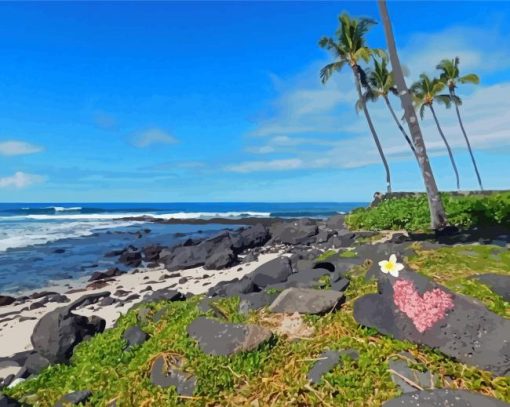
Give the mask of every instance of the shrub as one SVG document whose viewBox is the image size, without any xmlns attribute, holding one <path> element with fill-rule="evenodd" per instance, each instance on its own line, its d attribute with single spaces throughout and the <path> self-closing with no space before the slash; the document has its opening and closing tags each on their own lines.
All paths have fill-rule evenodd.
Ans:
<svg viewBox="0 0 510 407">
<path fill-rule="evenodd" d="M 430 219 L 427 198 L 424 193 L 423 195 L 399 198 L 386 199 L 373 208 L 357 208 L 347 216 L 346 223 L 352 229 L 380 230 L 403 229 L 410 231 L 423 231 L 430 228 Z M 441 194 L 446 213 L 450 224 L 463 228 L 469 228 L 477 226 L 493 226 L 497 225 L 510 226 L 510 192 L 501 192 L 488 195 L 459 196 L 446 193 Z"/>
</svg>

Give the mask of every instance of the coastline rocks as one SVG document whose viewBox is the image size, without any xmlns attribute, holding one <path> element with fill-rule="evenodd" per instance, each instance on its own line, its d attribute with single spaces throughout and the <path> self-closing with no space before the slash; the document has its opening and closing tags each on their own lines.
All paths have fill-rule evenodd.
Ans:
<svg viewBox="0 0 510 407">
<path fill-rule="evenodd" d="M 163 248 L 159 245 L 152 245 L 143 248 L 142 251 L 144 261 L 148 262 L 148 263 L 152 262 L 156 262 L 159 260 L 160 254 Z"/>
<path fill-rule="evenodd" d="M 270 285 L 285 282 L 292 272 L 291 264 L 287 257 L 281 257 L 270 261 L 260 266 L 251 273 L 250 276 L 254 284 L 261 289 Z"/>
<path fill-rule="evenodd" d="M 239 352 L 250 351 L 255 349 L 263 343 L 268 341 L 272 336 L 271 331 L 266 328 L 251 324 L 247 325 L 226 323 L 222 323 L 214 320 L 203 317 L 197 317 L 188 327 L 187 331 L 189 335 L 197 341 L 200 348 L 204 353 L 211 355 L 231 355 Z"/>
<path fill-rule="evenodd" d="M 220 282 L 215 286 L 210 288 L 208 292 L 208 296 L 219 296 L 226 297 L 235 296 L 241 294 L 245 294 L 252 293 L 258 291 L 258 289 L 249 276 L 244 276 L 241 280 L 235 279 L 230 281 Z"/>
<path fill-rule="evenodd" d="M 322 353 L 318 358 L 319 360 L 314 364 L 312 368 L 308 373 L 307 377 L 309 381 L 313 384 L 318 384 L 321 380 L 323 375 L 330 371 L 339 363 L 340 359 L 340 352 L 329 350 Z"/>
<path fill-rule="evenodd" d="M 37 374 L 50 365 L 50 361 L 44 357 L 37 353 L 32 353 L 34 354 L 29 355 L 24 364 L 24 368 L 28 371 L 29 374 Z"/>
<path fill-rule="evenodd" d="M 269 240 L 271 236 L 268 229 L 261 224 L 257 224 L 253 226 L 246 229 L 241 230 L 237 235 L 234 234 L 232 238 L 233 244 L 233 249 L 238 252 L 244 250 L 262 246 Z"/>
<path fill-rule="evenodd" d="M 168 288 L 164 288 L 153 292 L 144 296 L 143 302 L 151 302 L 163 300 L 170 301 L 178 301 L 186 299 L 183 294 L 176 290 L 172 290 Z"/>
<path fill-rule="evenodd" d="M 260 224 L 236 232 L 224 231 L 216 235 L 200 241 L 190 240 L 172 248 L 162 250 L 159 255 L 159 260 L 164 262 L 167 269 L 173 271 L 203 266 L 207 269 L 220 269 L 232 266 L 239 262 L 237 255 L 246 250 L 261 246 L 269 240 L 269 233 L 266 227 Z"/>
<path fill-rule="evenodd" d="M 15 302 L 16 300 L 16 298 L 9 296 L 0 295 L 0 306 L 6 306 L 11 304 Z"/>
<path fill-rule="evenodd" d="M 59 399 L 55 405 L 55 407 L 65 407 L 71 405 L 77 405 L 81 403 L 85 403 L 92 395 L 92 392 L 88 390 L 78 391 L 67 394 L 63 396 Z"/>
<path fill-rule="evenodd" d="M 309 219 L 300 219 L 289 222 L 282 222 L 273 224 L 270 229 L 270 232 L 272 236 L 272 241 L 280 243 L 296 245 L 294 244 L 303 244 L 310 243 L 313 236 L 317 235 L 318 229 L 317 223 Z"/>
<path fill-rule="evenodd" d="M 321 290 L 298 288 L 288 288 L 281 293 L 269 307 L 269 311 L 276 313 L 287 313 L 292 314 L 296 312 L 302 314 L 324 314 L 337 308 L 341 303 L 344 298 L 344 293 L 331 290 Z"/>
<path fill-rule="evenodd" d="M 475 366 L 501 376 L 510 375 L 510 321 L 491 312 L 482 305 L 466 297 L 455 294 L 416 272 L 402 271 L 398 279 L 381 274 L 379 281 L 379 294 L 368 294 L 358 299 L 354 304 L 354 318 L 361 325 L 374 328 L 380 332 L 400 340 L 406 340 L 434 348 L 463 363 Z"/>
<path fill-rule="evenodd" d="M 346 227 L 344 222 L 345 220 L 345 215 L 341 214 L 337 214 L 339 215 L 334 215 L 327 219 L 326 224 L 327 227 L 331 229 L 338 230 L 347 228 Z"/>
<path fill-rule="evenodd" d="M 180 359 L 174 358 L 177 359 L 171 362 L 179 367 L 169 367 L 166 362 L 164 356 L 158 356 L 153 363 L 150 375 L 150 380 L 153 385 L 165 388 L 172 386 L 176 388 L 177 393 L 184 396 L 192 396 L 196 387 L 196 379 L 193 375 L 187 374 L 181 370 L 179 368 L 182 363 Z"/>
<path fill-rule="evenodd" d="M 127 349 L 137 346 L 141 345 L 149 339 L 149 335 L 143 331 L 137 326 L 129 328 L 125 331 L 123 335 L 123 339 L 127 341 Z"/>
<path fill-rule="evenodd" d="M 71 311 L 77 308 L 92 298 L 95 299 L 98 294 L 90 294 L 92 295 L 83 297 L 66 307 L 59 308 L 43 316 L 37 323 L 31 336 L 31 340 L 34 350 L 51 363 L 66 363 L 72 355 L 75 346 L 84 340 L 97 334 L 104 331 L 106 323 L 104 319 L 94 316 L 90 318 L 74 314 Z"/>
<path fill-rule="evenodd" d="M 334 350 L 327 350 L 322 353 L 318 358 L 317 362 L 313 365 L 309 372 L 307 376 L 308 380 L 313 384 L 319 384 L 324 374 L 325 374 L 334 369 L 338 365 L 342 365 L 343 361 L 342 359 L 346 357 L 353 360 L 359 360 L 359 353 L 354 349 L 346 349 L 338 351 Z"/>
<path fill-rule="evenodd" d="M 99 280 L 102 280 L 114 277 L 119 276 L 126 273 L 117 268 L 112 268 L 110 269 L 109 269 L 104 272 L 94 272 L 91 276 L 88 281 L 91 282 Z"/>
<path fill-rule="evenodd" d="M 475 279 L 486 285 L 494 292 L 503 298 L 505 301 L 510 302 L 510 276 L 491 273 L 488 273 L 475 277 Z"/>
<path fill-rule="evenodd" d="M 509 405 L 497 399 L 492 398 L 476 393 L 463 390 L 439 389 L 408 393 L 394 399 L 388 401 L 383 404 L 384 407 L 441 407 L 445 406 L 452 407 L 504 407 Z"/>
<path fill-rule="evenodd" d="M 207 258 L 204 265 L 204 269 L 210 270 L 214 270 L 226 268 L 237 264 L 237 257 L 231 249 L 226 249 L 224 250 L 215 252 Z"/>
<path fill-rule="evenodd" d="M 402 391 L 404 393 L 416 392 L 419 389 L 413 386 L 408 383 L 415 383 L 423 389 L 432 389 L 437 378 L 427 370 L 423 372 L 411 368 L 409 362 L 417 363 L 414 357 L 408 352 L 401 352 L 400 355 L 404 357 L 404 359 L 392 360 L 389 361 L 389 369 L 397 373 L 390 372 L 392 380 Z"/>
<path fill-rule="evenodd" d="M 0 407 L 17 407 L 22 405 L 17 402 L 17 401 L 7 396 L 0 393 Z"/>
<path fill-rule="evenodd" d="M 328 241 L 335 233 L 333 231 L 326 229 L 320 229 L 316 237 L 316 243 L 324 243 Z"/>
<path fill-rule="evenodd" d="M 242 294 L 238 297 L 240 297 L 239 309 L 239 313 L 245 315 L 249 313 L 249 311 L 256 310 L 260 309 L 271 304 L 275 300 L 278 295 L 276 292 L 271 294 L 264 291 L 246 294 Z"/>
<path fill-rule="evenodd" d="M 119 262 L 129 267 L 138 267 L 141 265 L 142 261 L 142 256 L 140 251 L 137 251 L 129 249 L 127 250 L 122 252 L 122 253 L 119 258 Z"/>
</svg>

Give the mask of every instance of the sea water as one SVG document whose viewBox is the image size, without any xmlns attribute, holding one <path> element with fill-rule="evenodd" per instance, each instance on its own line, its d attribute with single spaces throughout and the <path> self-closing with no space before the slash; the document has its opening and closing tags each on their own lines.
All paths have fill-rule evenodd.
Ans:
<svg viewBox="0 0 510 407">
<path fill-rule="evenodd" d="M 196 225 L 190 224 L 161 224 L 127 220 L 123 218 L 146 216 L 168 219 L 200 219 L 223 218 L 240 219 L 244 217 L 300 217 L 323 218 L 348 211 L 367 203 L 64 203 L 0 203 L 0 293 L 12 293 L 41 288 L 57 281 L 72 280 L 89 275 L 95 271 L 106 269 L 115 265 L 116 259 L 103 256 L 108 252 L 132 245 L 140 248 L 152 244 L 169 246 L 189 237 L 205 237 L 232 226 L 209 224 Z"/>
</svg>

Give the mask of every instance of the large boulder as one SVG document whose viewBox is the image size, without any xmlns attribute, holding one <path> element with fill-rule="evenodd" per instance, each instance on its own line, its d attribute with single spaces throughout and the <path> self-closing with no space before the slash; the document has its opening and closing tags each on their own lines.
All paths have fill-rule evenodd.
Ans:
<svg viewBox="0 0 510 407">
<path fill-rule="evenodd" d="M 321 290 L 301 288 L 289 288 L 280 293 L 279 295 L 270 306 L 269 311 L 277 313 L 287 313 L 292 314 L 296 312 L 303 314 L 324 314 L 339 307 L 344 298 L 344 293 L 332 290 Z"/>
<path fill-rule="evenodd" d="M 417 391 L 416 392 L 408 393 L 394 399 L 388 401 L 383 404 L 384 407 L 445 407 L 443 406 L 454 407 L 508 407 L 508 404 L 499 400 L 476 393 L 463 390 L 441 389 Z"/>
<path fill-rule="evenodd" d="M 318 229 L 317 223 L 309 219 L 301 219 L 297 220 L 276 223 L 271 226 L 271 230 L 272 240 L 279 243 L 292 244 L 302 244 L 311 242 L 313 236 L 317 235 Z"/>
<path fill-rule="evenodd" d="M 253 271 L 250 276 L 253 282 L 257 287 L 262 288 L 266 287 L 270 285 L 280 283 L 286 281 L 289 276 L 292 272 L 290 261 L 287 257 L 280 257 L 263 264 Z"/>
<path fill-rule="evenodd" d="M 400 340 L 406 340 L 434 348 L 463 363 L 475 366 L 501 376 L 510 375 L 510 321 L 486 309 L 483 305 L 468 298 L 454 293 L 424 276 L 414 272 L 403 270 L 397 278 L 379 272 L 378 287 L 380 293 L 364 295 L 354 303 L 354 318 L 361 325 L 374 328 L 382 333 Z"/>
<path fill-rule="evenodd" d="M 338 230 L 345 229 L 345 215 L 343 214 L 337 214 L 339 215 L 334 215 L 327 219 L 326 224 L 327 227 L 331 229 Z"/>
<path fill-rule="evenodd" d="M 204 353 L 211 355 L 229 355 L 241 352 L 254 350 L 272 337 L 271 331 L 266 328 L 256 325 L 248 324 L 248 325 L 224 323 L 203 317 L 199 317 L 190 324 L 187 330 L 189 335 L 197 341 L 200 348 Z"/>
<path fill-rule="evenodd" d="M 10 296 L 0 295 L 0 306 L 4 306 L 9 305 L 15 302 L 16 300 L 16 298 Z"/>
<path fill-rule="evenodd" d="M 245 250 L 261 246 L 267 242 L 270 237 L 269 232 L 265 226 L 259 224 L 236 232 L 223 231 L 209 238 L 203 240 L 198 243 L 194 241 L 176 246 L 170 249 L 163 249 L 159 255 L 159 260 L 165 262 L 167 270 L 178 270 L 197 267 L 205 265 L 206 269 L 220 269 L 234 265 L 239 262 L 237 255 Z"/>
<path fill-rule="evenodd" d="M 179 270 L 197 267 L 204 265 L 209 257 L 216 252 L 231 249 L 232 243 L 229 232 L 225 231 L 214 236 L 204 240 L 197 245 L 183 246 L 176 246 L 169 253 L 165 253 L 166 268 L 171 271 Z"/>
<path fill-rule="evenodd" d="M 211 254 L 205 261 L 204 268 L 210 270 L 217 270 L 229 267 L 234 265 L 238 263 L 237 257 L 231 249 L 226 249 L 219 251 L 219 250 Z"/>
<path fill-rule="evenodd" d="M 266 227 L 261 224 L 257 224 L 241 231 L 237 234 L 232 237 L 233 249 L 238 252 L 249 249 L 262 246 L 271 238 L 269 231 Z"/>
<path fill-rule="evenodd" d="M 31 336 L 31 340 L 34 350 L 51 363 L 66 363 L 72 355 L 75 346 L 84 340 L 97 334 L 104 331 L 106 323 L 105 320 L 96 316 L 86 317 L 72 313 L 72 311 L 80 306 L 85 301 L 87 301 L 89 296 L 84 296 L 73 303 L 65 307 L 59 308 L 43 316 L 37 323 Z M 104 293 L 104 297 L 110 293 Z"/>
<path fill-rule="evenodd" d="M 172 271 L 180 270 L 198 267 L 204 265 L 207 258 L 208 253 L 202 247 L 196 246 L 179 246 L 174 248 L 171 254 L 166 256 L 166 269 Z"/>
</svg>

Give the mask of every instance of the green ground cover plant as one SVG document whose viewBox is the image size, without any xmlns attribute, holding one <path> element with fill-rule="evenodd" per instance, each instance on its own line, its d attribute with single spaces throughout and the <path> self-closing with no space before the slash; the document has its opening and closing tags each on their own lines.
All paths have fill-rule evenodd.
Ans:
<svg viewBox="0 0 510 407">
<path fill-rule="evenodd" d="M 354 230 L 399 230 L 404 229 L 408 231 L 427 231 L 430 227 L 430 218 L 427 200 L 425 194 L 416 196 L 388 199 L 381 202 L 375 207 L 354 209 L 346 218 L 347 226 Z M 441 195 L 450 224 L 463 228 L 471 228 L 477 226 L 510 226 L 510 192 L 501 192 L 485 195 L 479 195 L 461 196 L 445 193 Z"/>
<path fill-rule="evenodd" d="M 418 360 L 418 367 L 429 370 L 437 375 L 436 387 L 462 388 L 478 392 L 510 402 L 510 377 L 493 377 L 490 373 L 456 362 L 434 350 L 379 334 L 376 330 L 359 326 L 353 318 L 353 304 L 358 297 L 376 291 L 376 283 L 364 281 L 365 266 L 358 266 L 351 271 L 351 283 L 346 292 L 346 301 L 339 311 L 322 316 L 305 317 L 305 322 L 315 330 L 311 336 L 297 341 L 290 341 L 280 336 L 256 350 L 229 357 L 204 355 L 186 332 L 187 325 L 202 313 L 197 306 L 201 297 L 194 297 L 178 302 L 160 302 L 136 307 L 120 319 L 116 327 L 79 345 L 69 365 L 56 365 L 48 368 L 35 378 L 6 391 L 9 395 L 30 405 L 52 406 L 61 395 L 74 390 L 89 389 L 94 393 L 89 406 L 105 406 L 115 400 L 117 406 L 261 406 L 380 406 L 383 402 L 400 394 L 388 371 L 388 361 L 402 351 L 408 351 Z M 510 252 L 494 246 L 464 245 L 425 251 L 416 245 L 416 255 L 406 259 L 412 267 L 456 292 L 474 297 L 494 312 L 509 318 L 510 304 L 481 284 L 467 279 L 483 271 L 510 275 Z M 177 355 L 186 361 L 184 369 L 197 377 L 198 386 L 194 397 L 181 397 L 171 388 L 164 389 L 153 386 L 149 379 L 150 364 L 160 354 L 170 360 Z M 326 349 L 349 349 L 356 349 L 361 357 L 356 361 L 348 358 L 325 376 L 320 384 L 313 387 L 307 382 L 306 375 L 318 356 Z M 243 316 L 238 313 L 239 298 L 235 297 L 216 301 L 214 305 L 229 322 L 256 323 L 267 326 L 270 313 L 263 310 Z M 123 331 L 138 323 L 152 338 L 132 351 L 124 351 Z M 153 318 L 156 313 L 163 316 L 157 321 Z M 148 312 L 139 312 L 142 307 L 148 308 Z M 206 315 L 214 317 L 210 310 Z"/>
</svg>

